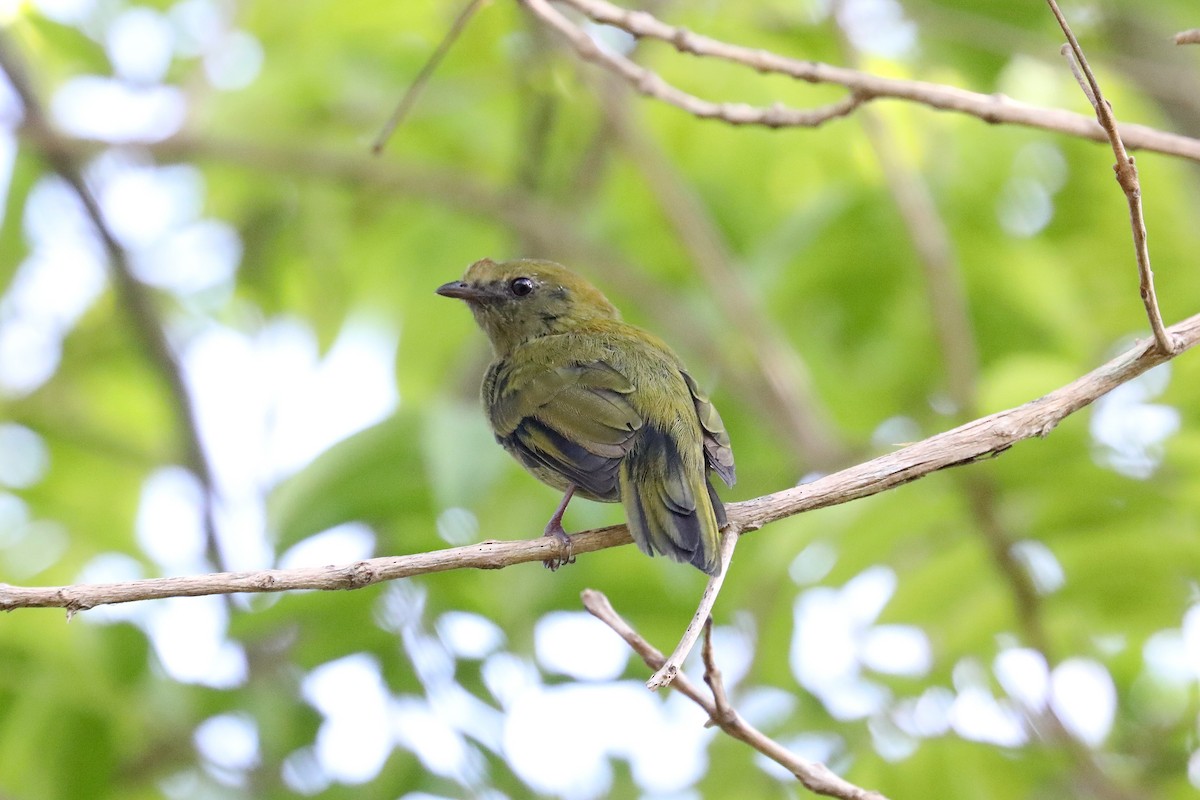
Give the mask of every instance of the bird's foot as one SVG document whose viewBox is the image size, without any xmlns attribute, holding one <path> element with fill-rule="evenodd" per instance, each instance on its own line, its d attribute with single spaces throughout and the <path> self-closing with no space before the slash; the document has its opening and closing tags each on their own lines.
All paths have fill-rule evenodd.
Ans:
<svg viewBox="0 0 1200 800">
<path fill-rule="evenodd" d="M 563 565 L 575 563 L 572 538 L 567 534 L 558 520 L 553 520 L 546 527 L 544 536 L 557 539 L 560 545 L 560 550 L 559 554 L 544 561 L 544 566 L 554 572 Z"/>
</svg>

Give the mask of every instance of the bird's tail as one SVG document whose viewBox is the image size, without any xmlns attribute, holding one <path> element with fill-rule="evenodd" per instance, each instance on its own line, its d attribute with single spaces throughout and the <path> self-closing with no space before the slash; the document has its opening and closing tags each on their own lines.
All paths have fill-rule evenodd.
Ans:
<svg viewBox="0 0 1200 800">
<path fill-rule="evenodd" d="M 683 459 L 674 438 L 651 424 L 645 424 L 634 447 L 622 461 L 619 475 L 621 496 L 632 536 L 639 549 L 650 555 L 661 553 L 676 561 L 689 563 L 712 576 L 720 571 L 719 528 L 726 523 L 724 507 L 707 479 L 702 457 L 690 461 Z"/>
</svg>

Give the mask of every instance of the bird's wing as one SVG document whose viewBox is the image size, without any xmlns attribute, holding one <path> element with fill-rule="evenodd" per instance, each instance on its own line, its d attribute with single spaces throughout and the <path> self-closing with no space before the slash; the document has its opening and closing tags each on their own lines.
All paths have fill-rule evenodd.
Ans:
<svg viewBox="0 0 1200 800">
<path fill-rule="evenodd" d="M 602 360 L 553 368 L 533 367 L 506 370 L 497 376 L 487 399 L 492 424 L 498 438 L 528 466 L 539 466 L 552 470 L 596 497 L 616 499 L 618 465 L 632 445 L 633 438 L 644 422 L 629 400 L 634 387 L 624 375 Z"/>
<path fill-rule="evenodd" d="M 689 374 L 681 371 L 692 397 L 696 412 L 703 431 L 702 439 L 705 455 L 706 466 L 718 474 L 727 486 L 733 486 L 736 480 L 736 472 L 731 442 L 719 413 L 709 399 L 698 387 L 695 381 Z"/>
</svg>

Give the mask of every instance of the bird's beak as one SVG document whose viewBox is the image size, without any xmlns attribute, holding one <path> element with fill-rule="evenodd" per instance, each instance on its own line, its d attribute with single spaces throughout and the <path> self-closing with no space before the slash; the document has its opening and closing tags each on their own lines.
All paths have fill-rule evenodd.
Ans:
<svg viewBox="0 0 1200 800">
<path fill-rule="evenodd" d="M 461 299 L 470 302 L 482 300 L 486 295 L 485 290 L 460 280 L 447 283 L 437 288 L 436 293 L 442 296 Z"/>
</svg>

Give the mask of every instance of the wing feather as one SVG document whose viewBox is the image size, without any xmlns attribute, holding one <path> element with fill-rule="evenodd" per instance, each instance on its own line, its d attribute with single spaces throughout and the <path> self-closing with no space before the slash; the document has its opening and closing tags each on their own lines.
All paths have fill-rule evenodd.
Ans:
<svg viewBox="0 0 1200 800">
<path fill-rule="evenodd" d="M 703 430 L 703 444 L 707 467 L 715 472 L 727 486 L 733 486 L 736 481 L 736 471 L 730 439 L 726 431 L 722 420 L 715 407 L 689 374 L 680 370 L 691 394 L 698 418 Z"/>
<path fill-rule="evenodd" d="M 629 399 L 634 387 L 624 375 L 602 360 L 550 368 L 535 366 L 501 369 L 485 382 L 485 398 L 498 440 L 527 466 L 543 468 L 532 470 L 539 478 L 556 486 L 568 481 L 598 499 L 619 500 L 618 469 L 643 421 Z"/>
</svg>

